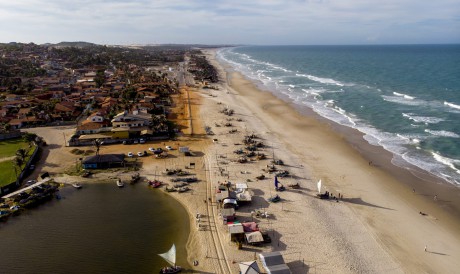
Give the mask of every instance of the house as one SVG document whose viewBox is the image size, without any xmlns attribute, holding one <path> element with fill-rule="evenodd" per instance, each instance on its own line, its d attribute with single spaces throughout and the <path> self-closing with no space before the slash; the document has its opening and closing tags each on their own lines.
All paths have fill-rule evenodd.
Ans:
<svg viewBox="0 0 460 274">
<path fill-rule="evenodd" d="M 243 242 L 244 240 L 244 231 L 243 227 L 241 223 L 230 223 L 227 225 L 230 236 L 231 241 L 238 242 Z"/>
<path fill-rule="evenodd" d="M 104 120 L 100 122 L 94 122 L 90 120 L 85 120 L 82 124 L 78 125 L 76 129 L 76 135 L 93 134 L 94 134 L 111 130 L 111 125 L 109 121 L 105 120 Z"/>
<path fill-rule="evenodd" d="M 132 128 L 145 127 L 149 126 L 151 124 L 152 118 L 150 114 L 143 112 L 138 111 L 136 110 L 131 114 L 127 112 L 126 111 L 118 114 L 112 119 L 112 122 L 113 128 L 124 127 Z"/>
<path fill-rule="evenodd" d="M 124 162 L 125 155 L 123 154 L 101 154 L 99 155 L 89 156 L 82 160 L 82 165 L 84 169 L 100 169 L 116 167 L 120 167 L 124 166 L 125 160 Z"/>
</svg>

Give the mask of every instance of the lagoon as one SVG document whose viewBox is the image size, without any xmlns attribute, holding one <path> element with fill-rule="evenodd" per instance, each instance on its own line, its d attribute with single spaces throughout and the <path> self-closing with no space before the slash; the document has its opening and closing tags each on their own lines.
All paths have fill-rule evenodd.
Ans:
<svg viewBox="0 0 460 274">
<path fill-rule="evenodd" d="M 67 186 L 60 190 L 61 200 L 56 199 L 34 209 L 28 210 L 4 223 L 0 223 L 0 235 L 2 243 L 0 247 L 0 268 L 2 273 L 155 273 L 166 264 L 157 254 L 165 252 L 175 243 L 177 250 L 177 264 L 187 268 L 185 245 L 189 234 L 189 219 L 186 211 L 179 202 L 158 189 L 150 189 L 145 184 L 127 185 L 119 190 L 114 183 L 93 183 L 83 185 L 83 189 L 79 190 Z"/>
</svg>

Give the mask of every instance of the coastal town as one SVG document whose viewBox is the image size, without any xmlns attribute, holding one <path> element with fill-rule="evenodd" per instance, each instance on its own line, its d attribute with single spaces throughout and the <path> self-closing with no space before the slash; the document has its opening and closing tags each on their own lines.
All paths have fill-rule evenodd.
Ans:
<svg viewBox="0 0 460 274">
<path fill-rule="evenodd" d="M 162 148 L 144 147 L 136 154 L 106 153 L 118 144 L 123 146 L 146 145 L 159 142 L 182 141 L 184 136 L 191 136 L 204 130 L 192 124 L 192 110 L 188 88 L 217 90 L 217 73 L 198 50 L 171 47 L 162 49 L 128 48 L 110 48 L 82 43 L 44 46 L 29 44 L 16 44 L 2 45 L 2 74 L 9 77 L 2 77 L 2 139 L 6 141 L 28 138 L 33 145 L 35 153 L 18 160 L 19 155 L 4 168 L 9 169 L 15 165 L 15 175 L 19 174 L 14 180 L 8 179 L 2 182 L 3 205 L 2 221 L 19 214 L 23 210 L 31 209 L 54 197 L 59 198 L 58 188 L 64 174 L 68 183 L 71 177 L 72 184 L 60 184 L 80 189 L 100 175 L 110 173 L 120 168 L 128 171 L 128 175 L 116 175 L 117 187 L 123 187 L 125 183 L 135 184 L 142 178 L 149 186 L 179 193 L 193 191 L 191 182 L 206 181 L 195 168 L 195 163 L 189 163 L 183 170 L 173 165 L 165 169 L 164 175 L 149 179 L 141 163 L 143 157 L 165 158 L 177 151 L 189 156 L 195 156 L 188 146 L 180 147 L 167 146 Z M 211 231 L 210 222 L 222 222 L 220 229 L 227 227 L 230 241 L 236 243 L 235 247 L 241 251 L 243 243 L 250 245 L 271 244 L 268 228 L 261 230 L 253 218 L 270 218 L 265 205 L 242 216 L 236 217 L 236 210 L 241 206 L 251 204 L 253 193 L 245 182 L 234 184 L 227 180 L 205 186 L 209 191 L 205 200 L 207 214 L 197 213 L 195 217 L 197 231 Z M 70 173 L 64 169 L 62 174 L 41 168 L 47 159 L 40 159 L 42 150 L 52 143 L 43 135 L 27 132 L 50 127 L 72 127 L 68 136 L 63 132 L 64 147 L 74 147 L 70 153 L 83 156 L 75 164 L 75 172 Z M 240 141 L 247 147 L 235 149 L 236 163 L 265 160 L 267 156 L 258 150 L 266 145 L 253 133 Z M 279 252 L 261 254 L 262 259 L 269 257 L 277 260 L 276 266 L 267 265 L 284 273 L 291 273 Z M 224 108 L 221 112 L 225 117 L 222 127 L 236 135 L 241 126 L 231 125 L 233 110 Z M 290 172 L 274 167 L 283 164 L 282 160 L 270 161 L 266 173 L 281 177 L 287 177 Z M 220 247 L 217 254 L 227 262 L 219 265 L 219 273 L 230 273 L 234 271 L 225 257 L 225 251 Z M 240 265 L 243 269 L 260 271 L 255 260 Z M 213 236 L 216 247 L 222 245 L 220 236 Z M 137 59 L 140 50 L 151 58 Z M 222 166 L 219 170 L 220 175 L 230 177 Z M 206 135 L 216 135 L 209 127 L 205 127 Z M 275 203 L 281 199 L 276 195 L 268 200 Z M 266 175 L 259 175 L 254 180 L 264 180 Z M 280 184 L 275 190 L 284 191 L 285 187 Z M 169 180 L 156 178 L 174 176 Z M 165 268 L 163 273 L 168 273 L 172 268 Z M 110 148 L 99 152 L 102 146 Z M 301 188 L 297 182 L 293 188 Z M 197 265 L 199 260 L 194 260 L 193 265 Z M 220 221 L 213 220 L 217 215 Z M 216 121 L 215 127 L 220 127 Z"/>
<path fill-rule="evenodd" d="M 457 252 L 458 247 L 449 247 L 449 251 L 440 250 L 446 246 L 438 244 L 424 231 L 438 231 L 439 241 L 456 240 L 438 229 L 444 215 L 432 206 L 433 201 L 415 201 L 428 214 L 421 216 L 417 208 L 407 205 L 405 201 L 415 199 L 412 191 L 402 190 L 396 195 L 385 186 L 394 186 L 395 179 L 380 169 L 376 160 L 373 166 L 325 123 L 304 117 L 288 104 L 259 87 L 218 60 L 215 48 L 191 46 L 106 46 L 77 42 L 41 45 L 12 43 L 0 45 L 1 143 L 12 148 L 4 149 L 0 158 L 2 207 L 1 224 L 6 226 L 24 211 L 32 214 L 48 201 L 61 198 L 60 191 L 69 189 L 82 196 L 95 183 L 106 183 L 116 189 L 143 186 L 150 191 L 158 191 L 179 202 L 187 211 L 190 225 L 187 243 L 173 243 L 171 248 L 160 255 L 166 265 L 153 271 L 163 273 L 329 273 L 380 273 L 429 272 L 434 269 L 450 270 L 458 262 L 450 262 L 448 256 L 439 261 L 435 259 L 418 260 L 423 256 Z M 176 248 L 187 250 L 187 258 L 176 258 Z M 414 230 L 414 224 L 425 229 Z"/>
</svg>

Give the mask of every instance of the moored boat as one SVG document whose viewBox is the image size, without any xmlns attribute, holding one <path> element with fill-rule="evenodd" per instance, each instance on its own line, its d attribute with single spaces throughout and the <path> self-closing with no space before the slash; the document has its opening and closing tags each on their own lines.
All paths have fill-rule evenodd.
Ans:
<svg viewBox="0 0 460 274">
<path fill-rule="evenodd" d="M 77 189 L 81 189 L 82 187 L 82 185 L 78 183 L 73 183 L 72 186 Z"/>
<path fill-rule="evenodd" d="M 176 248 L 174 244 L 173 244 L 171 248 L 166 253 L 158 254 L 161 257 L 167 261 L 170 265 L 162 268 L 159 273 L 164 274 L 176 273 L 181 272 L 182 268 L 181 267 L 176 265 Z"/>
<path fill-rule="evenodd" d="M 157 188 L 161 186 L 162 184 L 162 182 L 158 180 L 150 180 L 149 182 L 148 180 L 148 185 L 154 188 Z"/>
<path fill-rule="evenodd" d="M 180 193 L 185 192 L 190 190 L 191 189 L 187 186 L 184 186 L 179 188 L 176 190 Z"/>
<path fill-rule="evenodd" d="M 118 178 L 116 184 L 119 188 L 125 187 L 124 186 L 124 184 L 120 178 Z"/>
</svg>

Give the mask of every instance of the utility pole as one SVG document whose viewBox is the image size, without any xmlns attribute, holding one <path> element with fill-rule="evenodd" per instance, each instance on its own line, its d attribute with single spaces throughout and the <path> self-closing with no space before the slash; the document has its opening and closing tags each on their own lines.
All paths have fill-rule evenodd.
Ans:
<svg viewBox="0 0 460 274">
<path fill-rule="evenodd" d="M 67 146 L 66 137 L 64 132 L 63 131 L 64 144 L 65 148 Z"/>
</svg>

